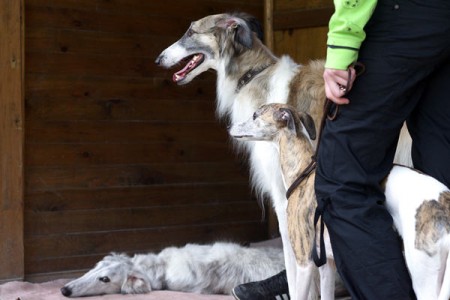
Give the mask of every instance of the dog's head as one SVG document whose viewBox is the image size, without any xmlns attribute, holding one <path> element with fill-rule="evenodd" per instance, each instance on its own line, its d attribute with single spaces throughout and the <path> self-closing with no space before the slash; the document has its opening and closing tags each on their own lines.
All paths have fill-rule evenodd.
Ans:
<svg viewBox="0 0 450 300">
<path fill-rule="evenodd" d="M 61 289 L 61 293 L 65 296 L 72 297 L 93 296 L 107 294 L 131 294 L 146 293 L 152 291 L 150 279 L 144 272 L 132 265 L 131 258 L 123 254 L 116 254 L 114 253 L 105 257 L 101 261 L 97 263 L 95 267 L 81 277 L 68 283 Z"/>
<path fill-rule="evenodd" d="M 193 80 L 195 77 L 209 69 L 218 70 L 219 63 L 224 56 L 237 55 L 243 51 L 252 48 L 255 38 L 262 39 L 262 28 L 259 22 L 253 17 L 249 15 L 241 13 L 235 14 L 224 14 L 210 15 L 192 23 L 184 35 L 176 42 L 163 51 L 156 60 L 157 64 L 163 67 L 168 68 L 180 63 L 185 64 L 184 67 L 173 75 L 173 81 L 179 84 L 186 84 Z"/>
<path fill-rule="evenodd" d="M 309 114 L 302 112 L 298 112 L 292 107 L 286 104 L 272 103 L 270 104 L 262 105 L 253 115 L 250 119 L 244 122 L 233 125 L 229 130 L 230 135 L 239 140 L 268 141 L 276 141 L 276 139 L 283 130 L 298 137 L 306 134 L 312 140 L 316 139 L 316 134 L 314 122 Z"/>
</svg>

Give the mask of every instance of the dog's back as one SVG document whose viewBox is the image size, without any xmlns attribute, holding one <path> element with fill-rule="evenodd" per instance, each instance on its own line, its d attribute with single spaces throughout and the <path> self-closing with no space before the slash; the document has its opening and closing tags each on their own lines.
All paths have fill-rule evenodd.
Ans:
<svg viewBox="0 0 450 300">
<path fill-rule="evenodd" d="M 436 179 L 409 168 L 401 166 L 394 166 L 386 180 L 385 186 L 386 206 L 393 218 L 395 226 L 402 237 L 404 244 L 406 261 L 411 274 L 414 288 L 418 299 L 435 299 L 448 300 L 450 296 L 450 258 L 449 254 L 450 246 L 450 190 Z"/>
<path fill-rule="evenodd" d="M 165 278 L 168 290 L 179 290 L 210 294 L 229 294 L 236 285 L 252 281 L 258 281 L 276 274 L 284 269 L 284 261 L 282 249 L 278 248 L 256 248 L 244 247 L 237 244 L 220 242 L 210 245 L 188 244 L 181 248 L 172 247 L 164 249 L 158 256 L 166 264 L 166 271 Z"/>
</svg>

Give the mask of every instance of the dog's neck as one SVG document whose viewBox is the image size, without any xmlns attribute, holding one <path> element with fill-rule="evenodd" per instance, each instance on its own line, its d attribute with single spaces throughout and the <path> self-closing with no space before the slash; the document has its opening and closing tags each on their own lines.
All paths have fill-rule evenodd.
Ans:
<svg viewBox="0 0 450 300">
<path fill-rule="evenodd" d="M 256 76 L 260 73 L 262 72 L 270 66 L 272 64 L 267 64 L 269 65 L 263 65 L 252 68 L 241 76 L 237 83 L 236 92 L 237 93 L 248 83 Z"/>
<path fill-rule="evenodd" d="M 232 123 L 245 121 L 261 104 L 268 102 L 266 98 L 270 90 L 268 73 L 271 68 L 270 65 L 274 64 L 279 60 L 257 39 L 251 48 L 238 55 L 224 53 L 219 61 L 217 65 L 217 114 L 221 117 L 230 117 Z M 238 89 L 239 81 L 247 72 L 262 67 L 268 68 L 255 75 L 242 89 Z M 245 100 L 239 102 L 239 97 L 245 97 Z M 238 102 L 240 109 L 233 108 Z M 251 91 L 246 89 L 251 86 Z M 254 83 L 257 79 L 257 84 Z"/>
<path fill-rule="evenodd" d="M 311 158 L 314 154 L 313 149 L 309 141 L 305 135 L 297 136 L 291 132 L 282 132 L 279 137 L 279 142 L 280 162 L 286 186 L 291 186 L 292 184 L 308 166 L 311 162 Z M 305 180 L 301 185 L 305 183 Z"/>
<path fill-rule="evenodd" d="M 243 79 L 246 74 L 250 74 L 253 72 L 258 73 L 259 70 L 263 71 L 262 70 L 273 64 L 278 60 L 263 43 L 254 37 L 252 48 L 239 54 L 224 54 L 224 67 L 223 71 L 226 78 L 236 81 L 236 85 L 239 85 L 238 80 Z"/>
</svg>

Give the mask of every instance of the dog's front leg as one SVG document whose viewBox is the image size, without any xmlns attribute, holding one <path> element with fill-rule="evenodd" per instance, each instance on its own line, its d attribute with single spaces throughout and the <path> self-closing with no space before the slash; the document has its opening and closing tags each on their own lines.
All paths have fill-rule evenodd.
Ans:
<svg viewBox="0 0 450 300">
<path fill-rule="evenodd" d="M 291 296 L 291 300 L 313 300 L 318 299 L 317 289 L 317 285 L 314 279 L 317 273 L 317 267 L 312 263 L 302 266 L 296 265 L 296 277 L 295 288 L 296 294 Z"/>
<path fill-rule="evenodd" d="M 319 268 L 320 278 L 320 290 L 321 300 L 333 300 L 335 295 L 335 291 L 336 271 L 335 264 L 333 259 L 327 259 L 327 263 Z"/>
<path fill-rule="evenodd" d="M 327 228 L 326 228 L 323 236 L 325 244 L 325 249 L 319 249 L 320 241 L 319 236 L 316 242 L 317 251 L 326 251 L 327 263 L 319 268 L 320 278 L 320 292 L 321 300 L 333 300 L 335 296 L 336 284 L 336 267 L 335 263 L 332 249 L 329 234 Z"/>
<path fill-rule="evenodd" d="M 285 263 L 287 279 L 288 284 L 289 288 L 289 292 L 291 299 L 295 299 L 293 297 L 296 293 L 296 271 L 297 265 L 295 256 L 288 234 L 287 223 L 287 219 L 286 208 L 278 207 L 278 210 L 276 207 L 276 213 L 278 218 L 279 224 L 279 229 L 283 245 L 283 251 Z"/>
</svg>

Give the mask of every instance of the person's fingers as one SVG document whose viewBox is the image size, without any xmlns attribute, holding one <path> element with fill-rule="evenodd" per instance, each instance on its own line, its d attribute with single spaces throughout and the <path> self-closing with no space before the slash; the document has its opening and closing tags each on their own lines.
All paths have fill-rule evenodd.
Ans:
<svg viewBox="0 0 450 300">
<path fill-rule="evenodd" d="M 335 103 L 340 105 L 343 104 L 348 104 L 349 102 L 349 100 L 347 98 L 343 97 L 345 93 L 342 92 L 336 84 L 335 82 L 331 82 L 331 84 L 326 83 L 325 86 L 326 97 Z"/>
<path fill-rule="evenodd" d="M 355 76 L 355 71 L 352 67 L 350 70 L 350 77 L 348 71 L 346 70 L 325 69 L 323 77 L 325 82 L 325 90 L 327 98 L 337 104 L 348 104 L 349 100 L 343 96 L 351 89 Z"/>
</svg>

